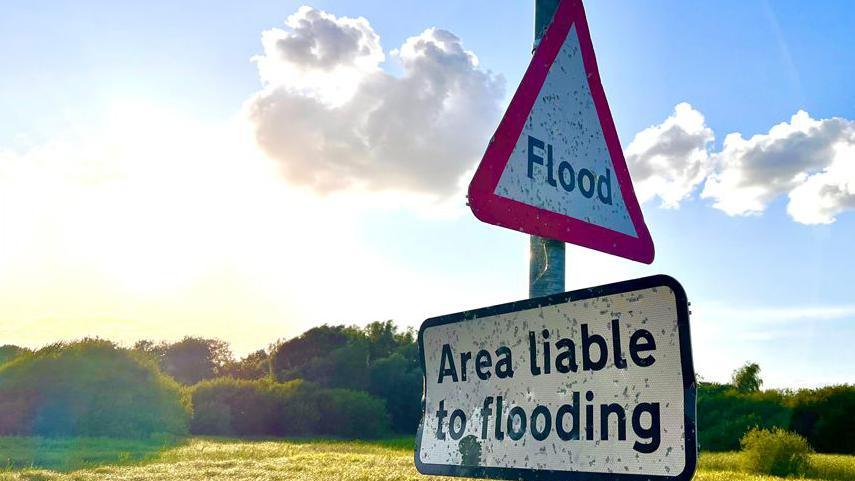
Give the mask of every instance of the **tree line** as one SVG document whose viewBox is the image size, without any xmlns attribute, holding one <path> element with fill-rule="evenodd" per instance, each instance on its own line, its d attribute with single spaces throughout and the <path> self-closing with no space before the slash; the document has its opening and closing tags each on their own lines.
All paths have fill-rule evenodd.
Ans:
<svg viewBox="0 0 855 481">
<path fill-rule="evenodd" d="M 226 343 L 220 340 L 188 337 L 174 343 L 142 341 L 136 343 L 133 349 L 153 358 L 162 371 L 186 386 L 221 378 L 255 381 L 266 380 L 281 383 L 300 379 L 321 388 L 350 390 L 367 393 L 383 401 L 394 430 L 403 433 L 415 431 L 419 421 L 421 400 L 422 378 L 414 330 L 400 331 L 392 321 L 373 322 L 362 328 L 342 325 L 325 325 L 313 328 L 294 338 L 278 342 L 266 350 L 255 351 L 240 359 L 235 359 Z"/>
<path fill-rule="evenodd" d="M 325 324 L 237 359 L 222 340 L 187 337 L 177 342 L 138 341 L 130 350 L 102 340 L 86 340 L 73 343 L 57 343 L 34 352 L 13 346 L 0 346 L 0 434 L 85 435 L 122 435 L 161 432 L 240 436 L 330 435 L 359 438 L 415 433 L 421 414 L 422 376 L 415 333 L 388 321 L 371 323 L 364 327 Z M 855 453 L 855 386 L 847 385 L 798 390 L 763 390 L 759 366 L 750 363 L 735 372 L 730 384 L 698 383 L 698 425 L 701 450 L 738 450 L 740 438 L 753 427 L 786 429 L 803 435 L 818 451 Z"/>
<path fill-rule="evenodd" d="M 778 429 L 796 433 L 804 437 L 814 449 L 820 452 L 855 454 L 855 385 L 841 385 L 799 390 L 783 389 L 762 390 L 761 368 L 755 363 L 748 363 L 734 371 L 730 384 L 699 382 L 697 404 L 699 441 L 702 450 L 719 451 L 735 450 L 739 448 L 741 438 L 753 428 L 772 430 Z"/>
</svg>

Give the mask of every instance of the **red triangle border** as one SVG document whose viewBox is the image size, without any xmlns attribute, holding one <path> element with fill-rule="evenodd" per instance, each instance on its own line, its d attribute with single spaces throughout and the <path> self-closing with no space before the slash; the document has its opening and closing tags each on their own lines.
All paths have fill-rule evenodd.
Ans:
<svg viewBox="0 0 855 481">
<path fill-rule="evenodd" d="M 614 123 L 601 82 L 589 30 L 581 0 L 562 0 L 552 21 L 541 40 L 507 110 L 490 142 L 469 186 L 468 196 L 471 209 L 477 218 L 487 223 L 574 244 L 648 264 L 652 263 L 656 252 L 636 196 Z M 502 174 L 554 61 L 574 23 L 579 39 L 584 67 L 587 74 L 590 89 L 623 199 L 638 237 L 632 236 L 503 197 L 494 193 Z"/>
</svg>

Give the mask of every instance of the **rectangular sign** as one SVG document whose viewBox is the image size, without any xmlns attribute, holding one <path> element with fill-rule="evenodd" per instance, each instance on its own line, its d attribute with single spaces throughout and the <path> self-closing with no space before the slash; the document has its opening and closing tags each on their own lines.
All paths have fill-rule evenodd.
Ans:
<svg viewBox="0 0 855 481">
<path fill-rule="evenodd" d="M 629 478 L 691 480 L 696 465 L 695 386 L 685 291 L 675 279 L 665 276 L 655 276 L 433 318 L 423 322 L 418 339 L 425 380 L 424 413 L 417 437 L 415 463 L 422 474 L 508 479 L 619 480 Z"/>
</svg>

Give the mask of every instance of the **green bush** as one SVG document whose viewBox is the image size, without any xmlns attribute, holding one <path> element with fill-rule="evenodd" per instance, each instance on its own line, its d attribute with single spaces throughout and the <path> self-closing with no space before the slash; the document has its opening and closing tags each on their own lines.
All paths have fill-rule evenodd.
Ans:
<svg viewBox="0 0 855 481">
<path fill-rule="evenodd" d="M 319 434 L 361 439 L 370 438 L 378 438 L 388 435 L 391 431 L 391 426 L 384 402 L 364 392 L 341 389 L 329 389 L 320 391 L 317 395 L 318 408 L 323 422 L 320 426 Z"/>
<path fill-rule="evenodd" d="M 700 383 L 698 387 L 698 425 L 700 448 L 706 451 L 726 451 L 738 449 L 738 439 L 753 427 L 772 429 L 778 427 L 802 435 L 818 452 L 829 453 L 855 454 L 855 419 L 852 415 L 855 410 L 855 386 L 849 385 L 830 386 L 817 389 L 804 389 L 797 392 L 772 390 L 766 391 L 741 392 L 728 384 Z"/>
<path fill-rule="evenodd" d="M 749 431 L 740 441 L 742 449 L 742 460 L 744 468 L 750 472 L 784 477 L 790 475 L 800 476 L 806 474 L 809 464 L 809 457 L 813 450 L 803 436 L 777 428 L 769 430 L 754 428 Z"/>
<path fill-rule="evenodd" d="M 283 434 L 281 410 L 280 408 L 282 400 L 289 388 L 294 389 L 302 382 L 298 380 L 278 385 L 266 380 L 238 380 L 230 378 L 219 378 L 198 383 L 190 390 L 194 408 L 194 415 L 191 425 L 191 431 L 195 434 L 218 435 L 279 435 Z"/>
<path fill-rule="evenodd" d="M 815 449 L 820 452 L 848 454 L 855 454 L 855 395 L 855 386 L 847 385 L 842 385 L 808 390 L 801 390 L 796 393 L 787 402 L 792 408 L 792 416 L 790 429 L 804 436 Z"/>
<path fill-rule="evenodd" d="M 728 385 L 700 383 L 698 391 L 697 411 L 698 415 L 698 430 L 700 449 L 707 451 L 730 451 L 739 449 L 739 441 L 752 427 L 769 428 L 788 428 L 792 410 L 785 405 L 785 398 L 782 393 L 774 391 L 740 392 Z"/>
<path fill-rule="evenodd" d="M 0 365 L 4 364 L 13 360 L 17 356 L 30 351 L 28 349 L 19 347 L 14 345 L 4 345 L 0 347 Z"/>
<path fill-rule="evenodd" d="M 235 430 L 232 426 L 231 411 L 230 405 L 218 400 L 194 401 L 194 414 L 190 425 L 190 429 L 193 434 L 230 436 L 235 434 Z"/>
<path fill-rule="evenodd" d="M 161 373 L 153 362 L 104 340 L 87 339 L 73 343 L 57 343 L 31 353 L 24 353 L 0 367 L 0 435 L 142 437 L 157 433 L 180 435 L 186 434 L 190 413 L 189 400 L 175 381 Z"/>
<path fill-rule="evenodd" d="M 389 356 L 376 361 L 371 368 L 370 375 L 370 393 L 385 400 L 386 408 L 390 416 L 394 430 L 400 433 L 415 433 L 421 417 L 421 404 L 423 385 L 423 378 L 420 366 L 413 366 L 411 361 L 397 352 Z"/>
<path fill-rule="evenodd" d="M 318 399 L 324 390 L 312 383 L 299 380 L 285 383 L 274 383 L 280 401 L 276 415 L 279 419 L 281 424 L 281 436 L 304 436 L 321 434 L 322 424 L 326 422 L 320 409 Z"/>
<path fill-rule="evenodd" d="M 237 380 L 229 378 L 221 378 L 196 384 L 191 390 L 194 408 L 194 417 L 191 424 L 193 434 L 255 436 L 291 436 L 322 435 L 355 438 L 370 438 L 383 436 L 390 432 L 389 420 L 383 401 L 373 397 L 367 393 L 342 389 L 323 389 L 312 383 L 297 380 L 281 383 L 264 380 Z"/>
</svg>

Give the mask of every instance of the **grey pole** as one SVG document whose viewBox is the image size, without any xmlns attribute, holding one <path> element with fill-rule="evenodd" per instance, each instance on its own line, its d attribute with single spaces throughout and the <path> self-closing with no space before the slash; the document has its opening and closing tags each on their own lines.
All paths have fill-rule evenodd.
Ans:
<svg viewBox="0 0 855 481">
<path fill-rule="evenodd" d="M 529 298 L 537 297 L 564 292 L 565 288 L 565 244 L 560 241 L 532 235 L 530 240 Z M 546 28 L 551 22 L 560 0 L 535 0 L 535 46 L 537 45 Z"/>
</svg>

